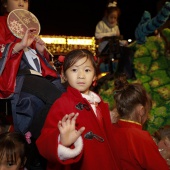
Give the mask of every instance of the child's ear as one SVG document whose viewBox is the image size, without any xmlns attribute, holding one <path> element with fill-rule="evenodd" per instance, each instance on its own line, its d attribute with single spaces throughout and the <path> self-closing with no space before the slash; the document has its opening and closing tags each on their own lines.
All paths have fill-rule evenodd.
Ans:
<svg viewBox="0 0 170 170">
<path fill-rule="evenodd" d="M 95 75 L 93 78 L 93 81 L 96 81 L 97 79 L 97 77 Z"/>
<path fill-rule="evenodd" d="M 92 86 L 95 87 L 97 84 L 97 77 L 95 75 L 92 82 Z"/>
<path fill-rule="evenodd" d="M 137 109 L 138 112 L 141 117 L 144 116 L 145 112 L 144 107 L 141 105 L 139 105 Z"/>
</svg>

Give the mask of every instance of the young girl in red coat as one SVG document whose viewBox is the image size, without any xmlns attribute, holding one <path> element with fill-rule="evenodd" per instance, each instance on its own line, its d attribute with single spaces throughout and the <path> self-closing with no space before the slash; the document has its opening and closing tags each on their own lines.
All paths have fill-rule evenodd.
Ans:
<svg viewBox="0 0 170 170">
<path fill-rule="evenodd" d="M 112 148 L 112 144 L 110 137 L 112 136 L 110 115 L 107 103 L 106 105 L 99 96 L 90 90 L 91 85 L 96 79 L 96 65 L 93 54 L 89 51 L 84 49 L 78 49 L 70 52 L 66 55 L 65 60 L 63 66 L 63 71 L 65 78 L 69 84 L 67 90 L 60 98 L 56 100 L 49 112 L 40 136 L 36 141 L 40 154 L 48 160 L 47 170 L 51 170 L 58 169 L 85 170 L 105 170 L 103 169 L 112 170 L 118 170 L 117 164 L 116 164 Z"/>
<path fill-rule="evenodd" d="M 117 163 L 119 163 L 119 168 L 122 170 L 169 170 L 166 162 L 158 151 L 158 147 L 151 136 L 147 131 L 142 130 L 142 126 L 146 121 L 148 117 L 148 113 L 151 107 L 151 99 L 142 85 L 137 83 L 131 84 L 128 83 L 125 76 L 121 76 L 121 77 L 115 80 L 115 91 L 114 97 L 117 111 L 120 117 L 119 121 L 113 126 L 113 138 L 112 142 L 114 143 L 114 153 L 117 154 Z"/>
</svg>

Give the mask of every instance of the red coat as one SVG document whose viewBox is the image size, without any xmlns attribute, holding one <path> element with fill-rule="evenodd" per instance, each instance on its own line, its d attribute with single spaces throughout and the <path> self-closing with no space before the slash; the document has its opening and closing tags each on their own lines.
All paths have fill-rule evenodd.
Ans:
<svg viewBox="0 0 170 170">
<path fill-rule="evenodd" d="M 21 59 L 23 54 L 23 50 L 22 49 L 20 53 L 13 55 L 12 56 L 12 52 L 13 48 L 17 42 L 21 41 L 21 40 L 17 38 L 12 34 L 8 28 L 7 23 L 7 15 L 0 17 L 0 66 L 1 64 L 0 71 L 0 98 L 7 98 L 12 94 L 14 93 L 15 89 L 16 78 L 17 74 L 20 64 Z M 48 74 L 49 75 L 56 78 L 58 76 L 57 75 L 56 71 L 53 70 L 46 66 L 45 62 L 39 57 L 41 65 L 42 70 L 42 74 L 45 78 Z M 6 44 L 10 44 L 8 49 L 6 48 L 5 50 L 7 50 L 7 54 L 4 56 L 2 56 L 4 52 L 4 47 L 7 47 Z M 48 61 L 49 59 L 49 55 L 45 52 L 44 56 L 45 56 Z M 36 49 L 35 48 L 35 41 L 32 45 L 32 48 Z"/>
<path fill-rule="evenodd" d="M 102 128 L 99 123 L 96 116 L 88 102 L 85 98 L 82 98 L 81 94 L 77 90 L 72 88 L 73 87 L 68 87 L 67 91 L 58 99 L 56 101 L 51 108 L 47 116 L 46 121 L 42 130 L 41 134 L 36 143 L 40 152 L 48 161 L 48 170 L 56 170 L 62 169 L 60 164 L 65 164 L 70 165 L 70 169 L 77 170 L 118 170 L 113 153 L 114 153 L 111 148 L 111 143 L 110 138 L 112 134 L 111 125 L 112 127 L 108 105 L 101 101 L 99 105 L 102 112 L 103 122 L 104 127 Z M 75 113 L 80 112 L 76 122 L 77 124 L 77 129 L 83 126 L 86 128 L 82 135 L 83 141 L 84 147 L 83 145 L 83 150 L 81 154 L 75 158 L 64 161 L 59 160 L 57 152 L 59 131 L 57 125 L 58 125 L 58 121 L 62 119 L 64 115 L 74 112 Z M 103 144 L 95 139 L 89 140 L 84 138 L 84 135 L 90 131 L 104 138 Z M 76 105 L 80 102 L 84 104 L 88 104 L 91 110 L 89 111 L 85 109 L 81 110 L 76 109 Z"/>
<path fill-rule="evenodd" d="M 117 162 L 119 162 L 120 169 L 123 170 L 168 170 L 168 167 L 165 160 L 163 159 L 158 150 L 158 148 L 156 144 L 153 140 L 149 133 L 146 131 L 142 130 L 142 126 L 133 122 L 122 121 L 120 120 L 116 125 L 115 123 L 113 129 L 114 133 L 113 137 L 114 147 L 114 153 L 117 154 Z"/>
</svg>

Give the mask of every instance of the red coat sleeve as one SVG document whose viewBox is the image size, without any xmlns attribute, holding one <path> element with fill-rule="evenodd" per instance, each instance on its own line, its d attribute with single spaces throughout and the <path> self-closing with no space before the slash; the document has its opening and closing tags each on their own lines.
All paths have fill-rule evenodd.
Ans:
<svg viewBox="0 0 170 170">
<path fill-rule="evenodd" d="M 61 161 L 58 157 L 58 152 L 57 154 L 58 148 L 58 138 L 59 134 L 58 125 L 58 121 L 62 119 L 65 114 L 65 110 L 64 107 L 65 105 L 63 100 L 57 100 L 53 105 L 50 110 L 46 119 L 43 129 L 42 129 L 40 137 L 37 139 L 36 143 L 39 150 L 40 154 L 44 157 L 50 162 L 59 162 L 63 164 L 70 164 L 79 161 L 80 157 L 81 159 L 81 154 L 75 158 L 74 159 L 70 159 L 65 161 Z M 67 114 L 69 114 L 68 112 Z"/>
<path fill-rule="evenodd" d="M 0 19 L 0 58 L 1 62 L 0 75 L 0 98 L 6 98 L 10 97 L 10 95 L 14 93 L 16 76 L 20 63 L 21 58 L 22 56 L 22 52 L 18 53 L 20 54 L 12 55 L 12 51 L 15 44 L 17 42 L 20 40 L 15 38 L 9 30 L 6 23 L 7 17 L 8 16 L 1 16 Z M 8 50 L 7 51 L 5 55 L 4 50 Z M 14 43 L 13 43 L 15 39 L 16 39 L 16 42 Z M 3 53 L 4 55 L 2 59 L 2 57 Z M 8 47 L 7 45 L 8 43 Z"/>
<path fill-rule="evenodd" d="M 2 71 L 0 75 L 0 98 L 7 98 L 14 93 L 15 89 L 16 77 L 20 63 L 21 58 L 22 56 L 22 52 L 19 53 L 19 54 L 12 57 L 11 56 L 12 51 L 15 44 L 14 43 L 9 45 L 9 51 L 7 55 L 5 57 L 4 64 L 2 68 L 1 67 Z"/>
</svg>

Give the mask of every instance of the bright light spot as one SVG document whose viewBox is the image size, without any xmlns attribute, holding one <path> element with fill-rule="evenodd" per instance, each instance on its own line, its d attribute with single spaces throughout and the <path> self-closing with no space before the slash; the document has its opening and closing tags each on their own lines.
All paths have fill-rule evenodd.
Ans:
<svg viewBox="0 0 170 170">
<path fill-rule="evenodd" d="M 84 45 L 92 45 L 93 44 L 93 40 L 91 39 L 76 39 L 78 38 L 70 39 L 68 37 L 67 42 L 67 44 L 71 44 Z"/>
<path fill-rule="evenodd" d="M 132 39 L 128 39 L 129 44 L 131 41 L 132 43 Z"/>
<path fill-rule="evenodd" d="M 43 37 L 41 38 L 45 43 L 50 44 L 66 44 L 66 38 L 57 38 L 51 37 L 53 38 L 48 37 L 50 38 L 46 37 Z"/>
<path fill-rule="evenodd" d="M 107 75 L 107 73 L 101 73 L 101 75 L 102 77 Z"/>
</svg>

